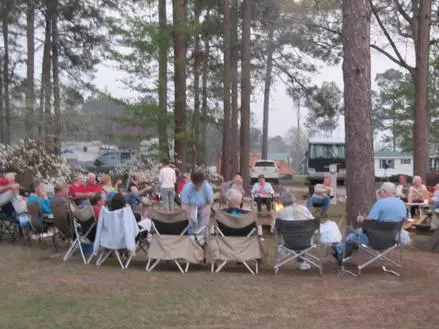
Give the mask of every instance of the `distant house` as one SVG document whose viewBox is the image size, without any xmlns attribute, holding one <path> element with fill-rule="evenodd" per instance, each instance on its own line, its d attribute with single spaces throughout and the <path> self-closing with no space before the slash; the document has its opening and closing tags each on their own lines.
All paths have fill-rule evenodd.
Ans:
<svg viewBox="0 0 439 329">
<path fill-rule="evenodd" d="M 380 178 L 393 176 L 394 175 L 404 175 L 413 176 L 413 158 L 411 154 L 402 152 L 394 151 L 379 151 L 374 153 L 374 162 L 375 176 Z"/>
</svg>

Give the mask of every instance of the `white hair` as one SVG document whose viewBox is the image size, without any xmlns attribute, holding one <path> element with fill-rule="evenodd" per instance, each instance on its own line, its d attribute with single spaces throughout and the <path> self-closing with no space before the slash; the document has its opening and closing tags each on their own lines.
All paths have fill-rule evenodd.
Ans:
<svg viewBox="0 0 439 329">
<path fill-rule="evenodd" d="M 226 193 L 226 197 L 229 202 L 233 204 L 240 204 L 242 200 L 243 196 L 243 195 L 239 190 L 235 189 L 231 189 Z"/>
<path fill-rule="evenodd" d="M 396 194 L 396 188 L 395 184 L 394 184 L 390 182 L 387 182 L 383 183 L 379 191 L 381 192 L 385 191 L 390 193 L 392 194 Z"/>
<path fill-rule="evenodd" d="M 94 178 L 95 180 L 96 176 L 94 173 L 89 173 L 87 177 L 88 177 L 89 179 Z"/>
</svg>

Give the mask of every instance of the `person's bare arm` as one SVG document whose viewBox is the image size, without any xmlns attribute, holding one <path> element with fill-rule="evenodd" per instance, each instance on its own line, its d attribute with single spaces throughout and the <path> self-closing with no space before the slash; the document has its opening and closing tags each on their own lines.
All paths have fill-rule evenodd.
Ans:
<svg viewBox="0 0 439 329">
<path fill-rule="evenodd" d="M 413 189 L 414 188 L 410 187 L 408 195 L 408 203 L 412 203 L 413 201 Z"/>
</svg>

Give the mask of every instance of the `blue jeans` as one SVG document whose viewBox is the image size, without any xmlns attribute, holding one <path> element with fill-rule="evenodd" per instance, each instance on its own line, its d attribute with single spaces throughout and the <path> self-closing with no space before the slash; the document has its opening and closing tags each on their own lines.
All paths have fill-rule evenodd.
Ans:
<svg viewBox="0 0 439 329">
<path fill-rule="evenodd" d="M 355 249 L 357 249 L 359 243 L 361 242 L 361 244 L 368 245 L 369 241 L 367 235 L 362 232 L 364 231 L 360 228 L 346 235 L 345 239 L 346 247 L 345 253 L 343 256 L 343 251 L 344 245 L 343 243 L 339 243 L 333 247 L 334 256 L 339 260 L 341 260 L 344 255 L 345 259 L 346 257 L 350 257 Z"/>
<path fill-rule="evenodd" d="M 307 202 L 307 207 L 310 211 L 314 207 L 322 207 L 322 215 L 325 216 L 326 216 L 328 211 L 330 202 L 330 198 L 328 197 L 318 198 L 320 197 L 317 197 L 313 196 L 309 198 Z"/>
<path fill-rule="evenodd" d="M 129 193 L 125 195 L 125 198 L 128 203 L 129 203 L 132 208 L 132 209 L 136 209 L 140 204 L 142 202 L 142 198 L 137 194 L 133 192 L 129 192 Z"/>
</svg>

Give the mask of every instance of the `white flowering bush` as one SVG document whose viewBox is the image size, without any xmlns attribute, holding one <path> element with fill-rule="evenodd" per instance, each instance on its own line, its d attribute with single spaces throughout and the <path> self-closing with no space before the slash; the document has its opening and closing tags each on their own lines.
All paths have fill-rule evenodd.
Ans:
<svg viewBox="0 0 439 329">
<path fill-rule="evenodd" d="M 43 180 L 48 183 L 54 183 L 70 175 L 70 169 L 66 162 L 59 155 L 52 153 L 38 140 L 26 139 L 28 140 L 23 140 L 13 146 L 7 146 L 0 144 L 0 170 L 3 172 L 13 172 L 22 177 L 26 176 Z"/>
<path fill-rule="evenodd" d="M 159 168 L 159 163 L 155 157 L 151 157 L 147 150 L 141 150 L 134 154 L 129 161 L 122 166 L 118 167 L 110 172 L 110 175 L 115 178 L 128 179 L 135 174 L 140 176 L 141 181 L 147 182 L 151 184 L 158 182 Z"/>
</svg>

